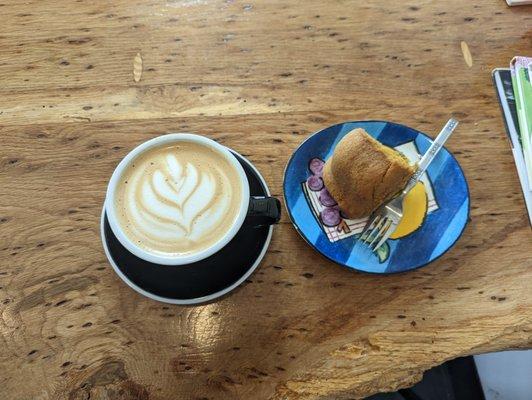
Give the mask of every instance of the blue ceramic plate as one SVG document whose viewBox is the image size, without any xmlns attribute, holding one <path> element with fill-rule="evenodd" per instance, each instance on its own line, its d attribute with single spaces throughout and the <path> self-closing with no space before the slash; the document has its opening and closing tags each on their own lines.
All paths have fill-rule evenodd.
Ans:
<svg viewBox="0 0 532 400">
<path fill-rule="evenodd" d="M 457 161 L 450 152 L 443 148 L 429 167 L 427 173 L 422 177 L 423 187 L 427 197 L 425 214 L 422 223 L 418 224 L 400 238 L 388 240 L 376 253 L 372 253 L 357 239 L 366 220 L 350 220 L 341 215 L 328 221 L 328 226 L 322 222 L 322 212 L 327 205 L 326 197 L 321 196 L 324 189 L 320 189 L 319 179 L 307 180 L 312 176 L 319 177 L 322 163 L 330 157 L 336 145 L 341 138 L 353 129 L 362 128 L 382 143 L 399 150 L 414 162 L 427 150 L 432 140 L 424 134 L 406 126 L 384 121 L 359 121 L 338 124 L 319 131 L 302 143 L 292 156 L 286 168 L 284 180 L 284 196 L 289 215 L 296 229 L 309 244 L 326 257 L 339 264 L 356 270 L 373 273 L 398 273 L 421 267 L 441 256 L 456 242 L 461 235 L 469 219 L 469 195 L 468 186 L 462 170 Z"/>
</svg>

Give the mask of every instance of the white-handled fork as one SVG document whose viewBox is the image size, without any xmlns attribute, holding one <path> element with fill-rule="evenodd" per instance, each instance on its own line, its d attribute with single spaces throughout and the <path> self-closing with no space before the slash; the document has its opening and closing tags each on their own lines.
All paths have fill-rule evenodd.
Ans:
<svg viewBox="0 0 532 400">
<path fill-rule="evenodd" d="M 403 216 L 403 199 L 408 193 L 417 183 L 444 144 L 458 125 L 458 121 L 454 119 L 450 119 L 446 124 L 418 163 L 417 170 L 409 180 L 400 194 L 378 208 L 370 217 L 365 227 L 360 236 L 361 241 L 368 244 L 373 253 L 393 234 L 400 222 Z"/>
</svg>

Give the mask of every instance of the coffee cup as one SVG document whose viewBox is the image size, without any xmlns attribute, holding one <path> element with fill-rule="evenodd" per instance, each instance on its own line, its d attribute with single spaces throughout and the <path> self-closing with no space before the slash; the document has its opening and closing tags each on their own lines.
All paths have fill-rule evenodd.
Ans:
<svg viewBox="0 0 532 400">
<path fill-rule="evenodd" d="M 215 254 L 231 241 L 244 224 L 248 226 L 262 226 L 277 223 L 280 217 L 280 201 L 273 197 L 250 197 L 249 182 L 241 165 L 228 148 L 204 136 L 186 133 L 173 133 L 154 138 L 139 145 L 123 158 L 114 171 L 108 185 L 105 203 L 105 211 L 112 231 L 122 245 L 132 254 L 148 262 L 163 265 L 181 265 L 192 264 Z"/>
</svg>

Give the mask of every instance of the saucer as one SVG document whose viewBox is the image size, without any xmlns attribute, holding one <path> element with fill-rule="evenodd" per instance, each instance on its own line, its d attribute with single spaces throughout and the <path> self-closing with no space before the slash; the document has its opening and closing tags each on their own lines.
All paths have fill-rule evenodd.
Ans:
<svg viewBox="0 0 532 400">
<path fill-rule="evenodd" d="M 402 237 L 388 240 L 373 254 L 358 238 L 368 219 L 351 220 L 342 215 L 329 218 L 327 226 L 321 221 L 320 212 L 329 205 L 320 195 L 320 187 L 313 180 L 306 181 L 313 175 L 319 176 L 324 161 L 330 157 L 336 145 L 347 133 L 356 128 L 362 128 L 382 143 L 398 150 L 414 162 L 428 149 L 432 141 L 428 136 L 414 129 L 401 125 L 384 121 L 356 121 L 334 125 L 315 133 L 302 143 L 292 156 L 287 165 L 284 177 L 284 197 L 289 216 L 296 229 L 310 246 L 332 261 L 349 268 L 365 272 L 383 274 L 404 272 L 424 266 L 442 255 L 451 248 L 461 235 L 468 221 L 470 203 L 468 185 L 462 170 L 454 156 L 443 147 L 421 179 L 427 196 L 426 207 L 427 212 L 421 222 L 407 232 L 403 232 Z"/>
<path fill-rule="evenodd" d="M 195 304 L 214 300 L 230 292 L 236 288 L 250 276 L 259 265 L 265 254 L 270 242 L 274 226 L 251 227 L 244 224 L 234 238 L 217 253 L 207 258 L 191 264 L 176 266 L 168 266 L 150 263 L 135 256 L 126 250 L 121 244 L 111 230 L 105 212 L 102 210 L 101 223 L 101 233 L 103 246 L 109 262 L 119 277 L 134 290 L 145 296 L 158 301 L 175 304 Z M 269 196 L 270 192 L 264 179 L 255 167 L 245 158 L 237 153 L 232 151 L 243 167 L 250 185 L 250 195 L 255 196 Z"/>
</svg>

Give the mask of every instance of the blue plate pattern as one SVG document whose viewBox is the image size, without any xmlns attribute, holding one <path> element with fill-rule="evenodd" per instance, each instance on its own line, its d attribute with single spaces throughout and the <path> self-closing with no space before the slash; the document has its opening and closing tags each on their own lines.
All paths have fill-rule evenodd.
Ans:
<svg viewBox="0 0 532 400">
<path fill-rule="evenodd" d="M 330 241 L 311 206 L 310 201 L 303 188 L 305 182 L 310 175 L 309 161 L 315 157 L 326 161 L 331 155 L 336 145 L 347 133 L 356 128 L 362 128 L 385 145 L 395 147 L 412 142 L 422 155 L 431 144 L 431 139 L 419 131 L 399 124 L 383 121 L 356 121 L 333 125 L 314 134 L 301 144 L 292 156 L 287 165 L 284 178 L 284 196 L 288 213 L 296 229 L 308 243 L 324 256 L 341 265 L 360 271 L 372 273 L 398 273 L 421 267 L 441 256 L 459 239 L 468 221 L 470 204 L 468 185 L 462 170 L 457 161 L 444 147 L 429 167 L 427 172 L 437 204 L 437 209 L 427 214 L 422 224 L 418 229 L 406 236 L 399 239 L 387 241 L 387 246 L 383 247 L 384 254 L 373 254 L 364 246 L 357 242 L 356 236 L 351 236 L 335 241 Z"/>
</svg>

